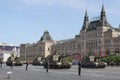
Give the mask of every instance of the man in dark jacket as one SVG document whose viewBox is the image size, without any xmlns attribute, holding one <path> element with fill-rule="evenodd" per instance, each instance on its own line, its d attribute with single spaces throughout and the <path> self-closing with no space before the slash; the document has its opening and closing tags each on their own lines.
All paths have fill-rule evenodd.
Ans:
<svg viewBox="0 0 120 80">
<path fill-rule="evenodd" d="M 45 64 L 46 71 L 48 74 L 48 61 L 46 61 Z"/>
<path fill-rule="evenodd" d="M 27 60 L 26 65 L 26 72 L 29 64 L 29 63 Z"/>
<path fill-rule="evenodd" d="M 1 67 L 2 69 L 2 61 L 0 61 Z"/>
<path fill-rule="evenodd" d="M 11 70 L 13 66 L 13 62 L 11 60 Z"/>
<path fill-rule="evenodd" d="M 80 77 L 81 73 L 81 62 L 79 60 L 78 65 L 78 74 Z"/>
</svg>

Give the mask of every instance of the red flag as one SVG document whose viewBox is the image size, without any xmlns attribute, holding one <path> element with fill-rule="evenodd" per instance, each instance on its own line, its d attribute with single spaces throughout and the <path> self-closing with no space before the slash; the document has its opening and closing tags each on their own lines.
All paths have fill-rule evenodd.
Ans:
<svg viewBox="0 0 120 80">
<path fill-rule="evenodd" d="M 94 56 L 98 56 L 98 50 L 96 48 L 94 51 Z"/>
</svg>

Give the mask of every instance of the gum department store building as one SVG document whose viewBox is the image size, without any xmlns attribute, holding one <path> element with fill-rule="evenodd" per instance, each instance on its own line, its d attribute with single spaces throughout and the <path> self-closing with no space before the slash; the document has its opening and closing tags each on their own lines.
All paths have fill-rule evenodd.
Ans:
<svg viewBox="0 0 120 80">
<path fill-rule="evenodd" d="M 54 41 L 51 37 L 48 31 L 45 31 L 41 38 L 38 42 L 31 44 L 29 43 L 25 44 L 21 44 L 20 47 L 20 53 L 21 57 L 23 57 L 27 59 L 32 59 L 38 56 L 45 57 L 46 57 L 51 54 L 54 54 L 56 52 L 58 54 L 71 54 L 75 53 L 80 52 L 81 54 L 82 55 L 94 52 L 97 49 L 99 49 L 99 51 L 103 51 L 106 55 L 113 54 L 115 54 L 120 55 L 120 25 L 119 28 L 113 28 L 108 22 L 106 17 L 106 13 L 103 5 L 100 13 L 100 17 L 92 21 L 89 21 L 89 18 L 86 10 L 85 13 L 83 25 L 80 31 L 80 33 L 73 38 L 71 39 L 62 40 L 58 41 Z"/>
</svg>

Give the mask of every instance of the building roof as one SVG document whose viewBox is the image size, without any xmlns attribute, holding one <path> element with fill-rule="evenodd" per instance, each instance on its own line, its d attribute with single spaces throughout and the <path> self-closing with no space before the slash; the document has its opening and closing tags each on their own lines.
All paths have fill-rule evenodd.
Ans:
<svg viewBox="0 0 120 80">
<path fill-rule="evenodd" d="M 50 35 L 48 31 L 45 31 L 40 40 L 40 41 L 44 41 L 42 42 L 47 41 L 53 41 L 53 40 Z"/>
<path fill-rule="evenodd" d="M 85 12 L 84 21 L 82 28 L 82 30 L 90 31 L 95 30 L 99 27 L 104 27 L 102 26 L 109 27 L 111 29 L 113 29 L 113 27 L 107 22 L 105 9 L 104 10 L 104 5 L 102 5 L 101 13 L 99 17 L 94 17 L 94 20 L 89 23 L 87 12 L 88 11 Z"/>
<path fill-rule="evenodd" d="M 96 21 L 91 21 L 88 27 L 87 31 L 94 30 L 98 29 L 97 28 L 97 27 L 101 27 L 101 23 L 102 25 L 101 20 L 94 20 Z M 114 28 L 107 22 L 106 23 L 105 21 L 104 26 L 111 28 L 110 29 Z"/>
</svg>

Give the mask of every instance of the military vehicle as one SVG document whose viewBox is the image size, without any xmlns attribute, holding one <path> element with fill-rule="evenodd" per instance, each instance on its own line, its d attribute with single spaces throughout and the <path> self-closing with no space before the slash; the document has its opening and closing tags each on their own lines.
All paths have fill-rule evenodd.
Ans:
<svg viewBox="0 0 120 80">
<path fill-rule="evenodd" d="M 12 66 L 10 65 L 17 66 L 22 66 L 23 64 L 20 57 L 15 57 L 13 60 L 13 57 L 9 57 L 6 62 L 7 66 Z"/>
<path fill-rule="evenodd" d="M 82 68 L 105 68 L 107 65 L 108 64 L 104 62 L 100 62 L 99 58 L 101 57 L 89 56 L 88 58 L 88 56 L 84 58 L 82 62 Z"/>
<path fill-rule="evenodd" d="M 45 59 L 41 57 L 37 57 L 32 61 L 32 65 L 43 65 L 43 60 Z"/>
<path fill-rule="evenodd" d="M 44 60 L 47 61 L 48 61 L 48 68 L 55 69 L 67 69 L 71 68 L 71 63 L 69 62 L 65 59 L 67 57 L 65 56 L 54 54 L 50 55 Z M 45 68 L 45 61 L 43 65 Z"/>
</svg>

